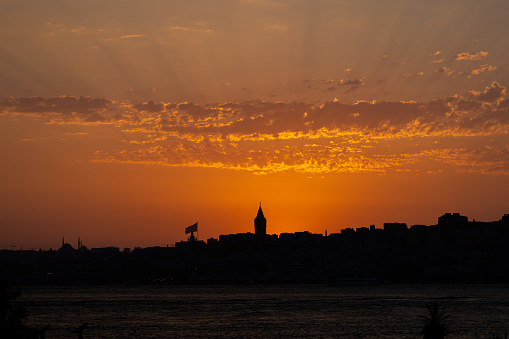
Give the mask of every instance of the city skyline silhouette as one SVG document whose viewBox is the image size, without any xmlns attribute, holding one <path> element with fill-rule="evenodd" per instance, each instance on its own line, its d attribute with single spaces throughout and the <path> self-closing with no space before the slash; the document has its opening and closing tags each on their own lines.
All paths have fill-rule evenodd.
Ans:
<svg viewBox="0 0 509 339">
<path fill-rule="evenodd" d="M 481 281 L 489 282 L 509 281 L 509 252 L 506 240 L 509 235 L 509 214 L 504 214 L 499 221 L 486 222 L 472 221 L 458 213 L 445 213 L 432 225 L 409 225 L 398 222 L 386 222 L 381 229 L 374 226 L 342 229 L 340 233 L 317 234 L 308 231 L 276 234 L 270 234 L 270 223 L 265 216 L 260 203 L 255 217 L 252 232 L 225 234 L 203 240 L 193 235 L 198 232 L 199 222 L 183 228 L 182 233 L 191 234 L 187 240 L 164 246 L 121 248 L 111 246 L 95 248 L 87 248 L 79 237 L 77 249 L 62 238 L 61 248 L 53 250 L 0 250 L 0 261 L 3 266 L 1 279 L 19 284 L 91 283 L 96 284 L 123 281 L 146 284 L 171 284 L 264 283 L 320 283 L 373 285 L 386 282 Z"/>
</svg>

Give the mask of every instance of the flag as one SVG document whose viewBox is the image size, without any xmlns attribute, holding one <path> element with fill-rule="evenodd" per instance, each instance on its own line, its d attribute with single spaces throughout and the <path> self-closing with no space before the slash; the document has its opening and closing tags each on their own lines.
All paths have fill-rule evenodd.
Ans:
<svg viewBox="0 0 509 339">
<path fill-rule="evenodd" d="M 196 223 L 188 227 L 186 227 L 185 233 L 187 234 L 193 232 L 197 232 L 197 227 L 198 223 Z"/>
</svg>

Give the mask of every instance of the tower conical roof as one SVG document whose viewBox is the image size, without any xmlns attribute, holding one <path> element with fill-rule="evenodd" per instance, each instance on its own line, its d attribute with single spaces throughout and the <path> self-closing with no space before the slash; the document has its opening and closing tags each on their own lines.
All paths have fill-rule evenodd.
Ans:
<svg viewBox="0 0 509 339">
<path fill-rule="evenodd" d="M 262 205 L 260 205 L 257 215 L 255 219 L 265 219 L 261 206 Z"/>
</svg>

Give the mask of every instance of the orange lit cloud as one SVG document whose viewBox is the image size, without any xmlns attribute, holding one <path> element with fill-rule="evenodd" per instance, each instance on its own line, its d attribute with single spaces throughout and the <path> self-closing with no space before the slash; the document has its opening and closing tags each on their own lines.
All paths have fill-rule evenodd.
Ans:
<svg viewBox="0 0 509 339">
<path fill-rule="evenodd" d="M 479 60 L 487 56 L 488 54 L 488 52 L 481 51 L 475 54 L 471 54 L 467 52 L 459 53 L 455 56 L 455 60 L 465 60 L 470 61 Z"/>
<path fill-rule="evenodd" d="M 488 102 L 490 103 L 495 101 L 499 101 L 503 99 L 507 92 L 506 88 L 502 86 L 499 83 L 495 82 L 489 87 L 486 87 L 485 91 L 481 92 L 477 91 L 470 91 L 470 98 L 477 101 L 484 102 Z"/>
<path fill-rule="evenodd" d="M 413 78 L 424 75 L 424 72 L 420 72 L 416 73 L 410 73 L 402 74 L 401 76 L 405 78 Z"/>
<path fill-rule="evenodd" d="M 349 88 L 347 91 L 347 93 L 355 90 L 361 86 L 365 85 L 365 79 L 363 78 L 356 79 L 352 79 L 346 78 L 348 79 L 342 79 L 340 80 L 338 85 L 341 86 L 348 86 Z"/>
<path fill-rule="evenodd" d="M 137 38 L 142 37 L 145 35 L 136 34 L 132 34 L 134 35 L 125 35 L 120 37 L 120 39 L 124 39 Z"/>
<path fill-rule="evenodd" d="M 173 31 L 192 32 L 209 33 L 214 31 L 210 29 L 201 28 L 205 25 L 197 24 L 195 24 L 195 27 L 190 27 L 176 26 L 168 27 L 169 30 Z"/>
<path fill-rule="evenodd" d="M 476 75 L 486 72 L 493 71 L 497 69 L 497 67 L 489 65 L 482 65 L 480 68 L 476 69 L 473 70 L 471 74 Z"/>
<path fill-rule="evenodd" d="M 454 74 L 454 71 L 449 68 L 445 66 L 435 70 L 435 73 L 444 74 L 448 76 L 452 76 L 450 75 Z"/>
<path fill-rule="evenodd" d="M 93 161 L 108 162 L 153 164 L 171 166 L 210 167 L 248 171 L 259 174 L 273 173 L 291 170 L 302 173 L 374 172 L 403 171 L 429 172 L 436 169 L 454 171 L 508 174 L 509 153 L 507 147 L 507 136 L 509 132 L 509 101 L 505 98 L 506 88 L 494 82 L 483 91 L 471 91 L 465 94 L 420 103 L 412 101 L 340 103 L 337 99 L 318 105 L 295 102 L 271 102 L 256 100 L 245 102 L 231 102 L 202 105 L 187 102 L 177 103 L 147 102 L 143 103 L 117 102 L 107 99 L 76 98 L 67 96 L 45 99 L 40 97 L 7 99 L 0 103 L 1 114 L 14 117 L 20 114 L 32 115 L 36 114 L 47 119 L 47 123 L 80 125 L 105 124 L 118 131 L 125 145 L 125 149 L 100 149 L 92 157 Z M 362 80 L 347 80 L 342 83 L 357 86 Z M 468 139 L 475 147 L 466 148 L 461 144 Z"/>
</svg>

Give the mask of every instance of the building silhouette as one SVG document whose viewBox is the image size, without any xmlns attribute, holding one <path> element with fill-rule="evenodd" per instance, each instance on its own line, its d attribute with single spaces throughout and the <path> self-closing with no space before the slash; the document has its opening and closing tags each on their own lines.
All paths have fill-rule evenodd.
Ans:
<svg viewBox="0 0 509 339">
<path fill-rule="evenodd" d="M 265 237 L 266 235 L 266 218 L 265 218 L 260 204 L 256 218 L 254 220 L 255 234 L 256 238 L 261 239 Z"/>
<path fill-rule="evenodd" d="M 183 241 L 176 243 L 174 247 L 152 247 L 121 251 L 115 247 L 86 249 L 79 238 L 79 250 L 62 240 L 62 247 L 56 251 L 13 250 L 0 250 L 0 280 L 18 284 L 102 283 L 119 282 L 188 284 L 283 283 L 325 283 L 340 284 L 384 282 L 450 282 L 454 281 L 479 282 L 509 282 L 509 214 L 505 214 L 500 220 L 485 222 L 471 220 L 457 213 L 444 213 L 434 225 L 410 225 L 398 222 L 385 223 L 382 228 L 371 227 L 345 228 L 339 233 L 316 234 L 305 231 L 291 233 L 267 234 L 266 221 L 261 205 L 254 220 L 255 232 L 219 235 L 219 239 L 210 238 L 206 241 Z"/>
<path fill-rule="evenodd" d="M 446 213 L 444 214 L 438 218 L 438 225 L 443 226 L 463 226 L 468 224 L 468 218 L 465 216 L 463 216 L 458 213 Z"/>
</svg>

